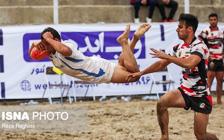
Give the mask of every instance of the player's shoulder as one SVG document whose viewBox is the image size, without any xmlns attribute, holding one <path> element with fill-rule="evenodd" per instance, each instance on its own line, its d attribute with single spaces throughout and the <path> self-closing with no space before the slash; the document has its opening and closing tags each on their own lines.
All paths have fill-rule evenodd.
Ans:
<svg viewBox="0 0 224 140">
<path fill-rule="evenodd" d="M 208 32 L 211 31 L 210 27 L 208 26 L 204 28 L 203 29 L 202 31 L 204 32 Z"/>
<path fill-rule="evenodd" d="M 62 41 L 62 45 L 63 44 L 71 48 L 72 47 L 74 47 L 74 44 L 70 41 Z"/>
<path fill-rule="evenodd" d="M 209 51 L 208 52 L 208 47 L 207 46 L 204 42 L 199 39 L 195 39 L 192 43 L 192 50 L 195 51 L 200 52 L 202 54 L 207 55 Z"/>
<path fill-rule="evenodd" d="M 205 27 L 205 28 L 201 30 L 201 32 L 199 36 L 201 35 L 206 36 L 204 35 L 208 36 L 209 32 L 211 32 L 211 30 L 209 26 L 207 27 Z"/>
<path fill-rule="evenodd" d="M 178 49 L 180 45 L 180 43 L 173 46 L 173 50 L 175 53 Z"/>
<path fill-rule="evenodd" d="M 203 47 L 207 45 L 203 42 L 203 41 L 198 38 L 194 38 L 196 39 L 192 42 L 192 45 L 193 47 L 198 46 L 196 47 L 201 46 Z"/>
</svg>

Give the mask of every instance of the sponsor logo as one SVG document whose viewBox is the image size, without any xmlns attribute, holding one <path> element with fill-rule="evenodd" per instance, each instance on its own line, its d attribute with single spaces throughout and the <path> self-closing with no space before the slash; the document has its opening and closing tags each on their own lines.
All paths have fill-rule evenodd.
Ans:
<svg viewBox="0 0 224 140">
<path fill-rule="evenodd" d="M 31 83 L 27 80 L 23 80 L 20 84 L 21 89 L 24 91 L 31 91 Z"/>
<path fill-rule="evenodd" d="M 203 108 L 201 109 L 205 108 L 206 104 L 205 106 L 205 103 L 201 103 L 200 106 L 200 108 Z"/>
</svg>

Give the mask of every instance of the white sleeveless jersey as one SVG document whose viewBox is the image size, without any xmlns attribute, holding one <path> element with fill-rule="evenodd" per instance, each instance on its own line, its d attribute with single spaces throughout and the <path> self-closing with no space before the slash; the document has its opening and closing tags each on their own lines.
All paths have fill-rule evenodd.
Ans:
<svg viewBox="0 0 224 140">
<path fill-rule="evenodd" d="M 85 56 L 79 51 L 75 47 L 75 46 L 70 43 L 66 42 L 61 42 L 64 44 L 70 48 L 71 48 L 72 52 L 71 56 L 66 57 L 61 54 L 57 52 L 54 54 L 50 55 L 50 58 L 53 64 L 62 71 L 66 74 L 72 76 L 81 80 L 93 83 L 106 83 L 110 82 L 115 68 L 116 64 L 104 59 L 97 57 L 89 57 Z"/>
</svg>

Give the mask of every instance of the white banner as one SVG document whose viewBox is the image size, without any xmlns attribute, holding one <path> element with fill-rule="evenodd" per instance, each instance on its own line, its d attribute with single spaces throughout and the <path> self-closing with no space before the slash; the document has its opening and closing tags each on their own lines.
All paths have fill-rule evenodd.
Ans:
<svg viewBox="0 0 224 140">
<path fill-rule="evenodd" d="M 26 26 L 16 26 L 0 27 L 0 85 L 1 99 L 16 99 L 37 98 L 60 97 L 64 87 L 69 89 L 69 91 L 65 90 L 64 95 L 71 94 L 69 95 L 76 94 L 76 96 L 91 96 L 93 95 L 98 96 L 144 94 L 149 94 L 150 90 L 153 93 L 164 92 L 170 88 L 177 88 L 180 83 L 181 75 L 180 68 L 172 64 L 168 67 L 168 71 L 160 72 L 143 76 L 139 81 L 133 83 L 119 84 L 83 84 L 77 83 L 77 79 L 64 75 L 50 75 L 46 74 L 47 67 L 51 67 L 52 63 L 48 60 L 46 60 L 39 62 L 31 60 L 28 54 L 28 50 L 31 43 L 40 39 L 40 34 L 43 29 L 50 26 L 61 32 L 62 40 L 69 40 L 81 50 L 85 55 L 90 56 L 95 55 L 100 56 L 113 62 L 116 62 L 121 50 L 121 46 L 116 42 L 116 38 L 120 35 L 125 28 L 125 24 L 76 24 L 74 25 L 48 25 Z M 177 23 L 153 23 L 151 28 L 137 44 L 135 48 L 135 56 L 139 65 L 141 70 L 148 66 L 157 60 L 149 55 L 149 49 L 153 48 L 165 50 L 168 53 L 172 53 L 172 47 L 180 42 L 176 32 Z M 154 81 L 161 81 L 164 80 L 172 80 L 176 82 L 170 85 L 160 84 L 154 84 L 151 86 Z M 134 30 L 139 26 L 135 24 L 131 26 L 131 31 L 130 38 L 132 37 Z M 202 30 L 208 24 L 200 24 L 198 31 Z"/>
</svg>

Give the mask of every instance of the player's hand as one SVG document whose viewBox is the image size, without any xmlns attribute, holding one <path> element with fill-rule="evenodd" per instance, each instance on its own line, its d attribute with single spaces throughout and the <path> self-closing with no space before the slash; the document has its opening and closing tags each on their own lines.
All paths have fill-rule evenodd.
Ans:
<svg viewBox="0 0 224 140">
<path fill-rule="evenodd" d="M 47 49 L 43 42 L 41 41 L 37 43 L 33 43 L 30 49 L 29 50 L 29 54 L 32 59 L 37 60 L 42 60 L 46 58 L 50 55 L 50 53 Z"/>
<path fill-rule="evenodd" d="M 42 51 L 47 50 L 47 48 L 46 44 L 42 41 L 35 43 L 32 44 L 32 47 L 36 47 L 37 49 Z"/>
<path fill-rule="evenodd" d="M 162 51 L 151 48 L 150 50 L 153 52 L 150 53 L 153 57 L 162 59 L 166 59 L 170 56 L 169 55 Z"/>
<path fill-rule="evenodd" d="M 49 32 L 45 32 L 42 36 L 47 42 L 47 39 L 51 38 L 52 39 L 53 39 L 53 35 Z"/>
<path fill-rule="evenodd" d="M 142 76 L 142 72 L 135 72 L 137 73 L 132 73 L 128 75 L 128 79 L 130 79 L 127 81 L 131 81 L 129 80 L 135 78 L 140 78 Z"/>
</svg>

